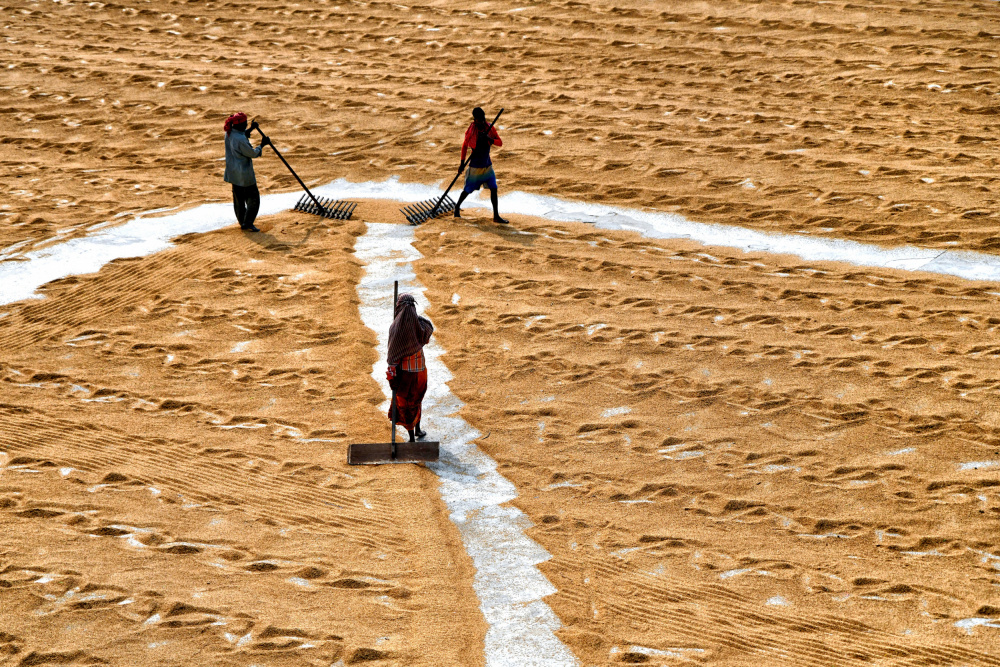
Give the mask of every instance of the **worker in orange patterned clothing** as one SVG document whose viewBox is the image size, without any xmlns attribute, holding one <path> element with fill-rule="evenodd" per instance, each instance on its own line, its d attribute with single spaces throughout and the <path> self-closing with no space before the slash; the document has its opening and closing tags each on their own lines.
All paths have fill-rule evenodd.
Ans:
<svg viewBox="0 0 1000 667">
<path fill-rule="evenodd" d="M 495 223 L 508 224 L 499 214 L 498 207 L 497 183 L 490 156 L 491 146 L 501 147 L 503 143 L 495 128 L 488 125 L 482 108 L 476 107 L 472 112 L 473 120 L 466 132 L 462 148 L 461 159 L 464 166 L 467 150 L 472 151 L 466 176 L 464 188 L 455 206 L 454 217 L 460 218 L 460 208 L 463 201 L 473 192 L 484 186 L 489 188 Z M 461 173 L 461 164 L 458 171 Z"/>
<path fill-rule="evenodd" d="M 422 413 L 422 401 L 427 389 L 427 371 L 423 348 L 428 342 L 434 330 L 432 323 L 426 318 L 418 316 L 414 296 L 405 293 L 399 295 L 395 307 L 395 316 L 389 331 L 387 358 L 388 366 L 387 377 L 395 399 L 395 404 L 390 406 L 388 416 L 390 420 L 398 421 L 407 431 L 411 442 L 427 435 L 420 427 Z M 395 419 L 392 413 L 396 408 Z"/>
</svg>

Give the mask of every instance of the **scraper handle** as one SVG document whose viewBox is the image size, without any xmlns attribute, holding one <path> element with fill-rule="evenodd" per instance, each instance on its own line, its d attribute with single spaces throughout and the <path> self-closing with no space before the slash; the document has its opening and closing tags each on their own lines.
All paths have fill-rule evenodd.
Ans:
<svg viewBox="0 0 1000 667">
<path fill-rule="evenodd" d="M 395 459 L 397 454 L 396 449 L 396 422 L 397 418 L 396 395 L 395 390 L 392 390 L 391 401 L 392 420 L 391 439 L 391 455 L 392 459 Z M 393 320 L 395 316 L 395 310 L 398 299 L 398 279 L 394 283 L 394 294 L 392 306 L 393 310 Z"/>
<path fill-rule="evenodd" d="M 397 418 L 396 397 L 396 393 L 393 389 L 391 400 L 392 417 L 391 438 L 391 458 L 396 459 L 397 454 L 396 439 L 396 422 Z"/>
</svg>

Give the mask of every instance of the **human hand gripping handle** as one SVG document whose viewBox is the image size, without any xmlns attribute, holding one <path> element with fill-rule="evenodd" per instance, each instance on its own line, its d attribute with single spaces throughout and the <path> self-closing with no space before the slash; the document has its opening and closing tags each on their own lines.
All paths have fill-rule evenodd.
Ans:
<svg viewBox="0 0 1000 667">
<path fill-rule="evenodd" d="M 493 129 L 493 124 L 491 124 L 488 129 L 487 140 L 490 146 L 495 145 L 495 139 L 491 136 L 489 136 Z M 463 161 L 458 168 L 458 173 L 461 174 L 465 166 L 467 161 Z M 498 114 L 496 119 L 498 119 L 500 114 Z M 495 118 L 494 123 L 495 125 L 496 120 Z M 471 160 L 471 154 L 469 158 Z M 503 111 L 501 108 L 501 113 Z"/>
<path fill-rule="evenodd" d="M 262 139 L 261 148 L 268 145 L 271 145 L 270 139 L 260 130 L 258 122 L 254 119 L 246 131 L 246 135 L 249 140 L 251 133 L 255 130 L 259 133 Z"/>
</svg>

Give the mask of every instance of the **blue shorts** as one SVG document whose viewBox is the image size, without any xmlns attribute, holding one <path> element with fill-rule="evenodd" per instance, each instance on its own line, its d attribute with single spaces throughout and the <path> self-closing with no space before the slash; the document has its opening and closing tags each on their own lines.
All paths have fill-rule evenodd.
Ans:
<svg viewBox="0 0 1000 667">
<path fill-rule="evenodd" d="M 492 165 L 481 168 L 474 168 L 470 166 L 467 171 L 464 188 L 464 193 L 471 193 L 477 190 L 482 186 L 486 186 L 489 190 L 497 190 L 497 184 L 495 174 Z"/>
</svg>

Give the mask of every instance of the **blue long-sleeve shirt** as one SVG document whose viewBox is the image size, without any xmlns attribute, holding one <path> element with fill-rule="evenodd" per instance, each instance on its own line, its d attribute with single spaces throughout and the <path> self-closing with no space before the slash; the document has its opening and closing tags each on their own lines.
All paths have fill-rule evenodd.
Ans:
<svg viewBox="0 0 1000 667">
<path fill-rule="evenodd" d="M 257 184 L 252 163 L 252 159 L 261 156 L 262 146 L 254 148 L 243 132 L 233 128 L 225 138 L 225 152 L 226 164 L 224 176 L 225 182 L 244 187 Z"/>
</svg>

